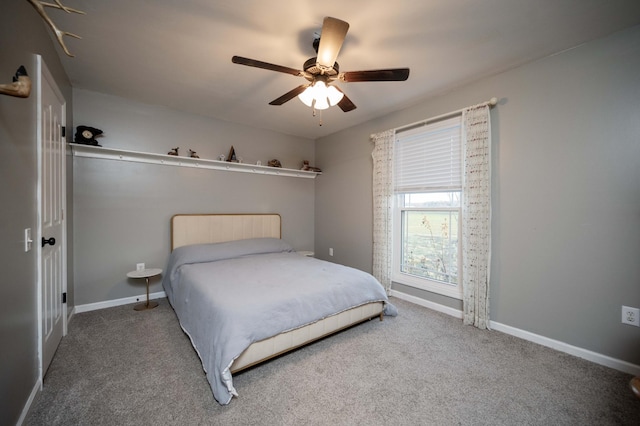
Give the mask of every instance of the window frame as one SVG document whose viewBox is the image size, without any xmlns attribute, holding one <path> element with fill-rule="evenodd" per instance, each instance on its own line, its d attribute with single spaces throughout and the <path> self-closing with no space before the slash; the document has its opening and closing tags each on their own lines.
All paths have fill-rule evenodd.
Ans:
<svg viewBox="0 0 640 426">
<path fill-rule="evenodd" d="M 445 208 L 405 207 L 403 201 L 404 194 L 396 194 L 394 197 L 393 222 L 393 246 L 392 281 L 401 284 L 436 293 L 446 296 L 462 300 L 462 257 L 461 230 L 463 217 L 462 216 L 462 207 L 452 208 Z M 458 275 L 457 284 L 452 284 L 428 278 L 420 277 L 401 271 L 402 245 L 402 217 L 404 211 L 428 211 L 441 212 L 458 211 L 458 244 L 457 267 Z"/>
</svg>

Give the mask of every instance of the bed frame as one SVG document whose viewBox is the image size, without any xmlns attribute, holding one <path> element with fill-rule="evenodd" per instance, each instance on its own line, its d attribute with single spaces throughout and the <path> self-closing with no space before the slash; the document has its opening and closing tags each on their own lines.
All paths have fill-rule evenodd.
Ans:
<svg viewBox="0 0 640 426">
<path fill-rule="evenodd" d="M 253 238 L 281 238 L 281 217 L 277 214 L 179 214 L 172 217 L 171 222 L 171 234 L 172 250 L 183 245 L 222 242 Z M 235 360 L 230 370 L 234 373 L 342 330 L 356 324 L 378 317 L 382 320 L 384 302 L 375 302 L 359 306 L 326 318 L 309 325 L 292 330 L 252 344 Z"/>
</svg>

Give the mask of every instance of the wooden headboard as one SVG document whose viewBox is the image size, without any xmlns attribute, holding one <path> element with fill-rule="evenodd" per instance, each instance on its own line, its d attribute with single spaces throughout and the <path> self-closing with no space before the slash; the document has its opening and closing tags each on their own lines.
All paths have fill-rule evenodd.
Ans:
<svg viewBox="0 0 640 426">
<path fill-rule="evenodd" d="M 191 244 L 213 243 L 253 238 L 281 238 L 281 218 L 279 214 L 176 214 L 171 219 L 171 242 L 172 250 L 178 247 Z"/>
</svg>

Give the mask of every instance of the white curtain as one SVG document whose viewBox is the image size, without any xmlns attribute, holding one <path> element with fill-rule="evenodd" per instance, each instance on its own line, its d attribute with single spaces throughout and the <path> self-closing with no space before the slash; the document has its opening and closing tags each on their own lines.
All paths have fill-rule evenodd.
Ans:
<svg viewBox="0 0 640 426">
<path fill-rule="evenodd" d="M 373 274 L 389 293 L 391 286 L 392 256 L 393 172 L 393 154 L 395 134 L 395 130 L 389 130 L 370 136 L 375 145 L 372 155 L 373 159 L 373 266 Z"/>
<path fill-rule="evenodd" d="M 489 106 L 485 104 L 467 108 L 463 112 L 464 167 L 463 190 L 463 203 L 462 207 L 463 219 L 462 229 L 463 297 L 464 323 L 483 329 L 490 328 L 489 310 L 491 235 L 491 136 Z"/>
</svg>

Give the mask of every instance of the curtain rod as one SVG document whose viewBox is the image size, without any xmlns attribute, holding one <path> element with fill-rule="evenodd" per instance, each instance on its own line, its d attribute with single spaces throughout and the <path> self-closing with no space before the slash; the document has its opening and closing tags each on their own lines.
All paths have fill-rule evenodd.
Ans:
<svg viewBox="0 0 640 426">
<path fill-rule="evenodd" d="M 395 128 L 394 131 L 397 132 L 401 131 L 406 130 L 431 123 L 435 121 L 439 121 L 460 114 L 469 107 L 461 109 L 433 117 L 410 124 Z M 487 105 L 491 107 L 495 106 L 498 102 L 498 98 L 492 97 L 491 99 L 485 102 L 472 106 L 473 107 L 478 107 Z"/>
</svg>

